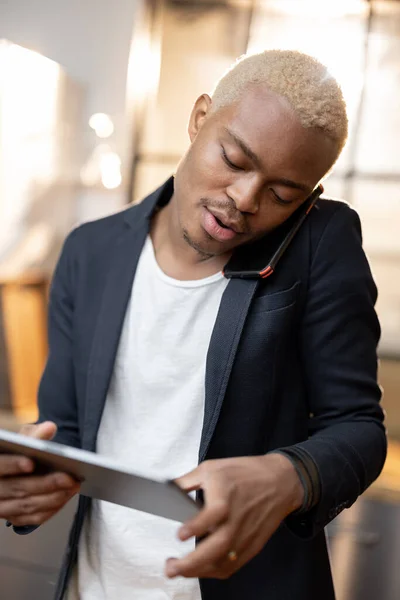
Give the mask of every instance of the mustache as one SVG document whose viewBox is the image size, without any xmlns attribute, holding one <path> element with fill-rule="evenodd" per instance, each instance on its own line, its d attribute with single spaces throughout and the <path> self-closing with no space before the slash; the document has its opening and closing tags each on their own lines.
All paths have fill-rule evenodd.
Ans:
<svg viewBox="0 0 400 600">
<path fill-rule="evenodd" d="M 228 219 L 233 222 L 238 226 L 240 230 L 247 234 L 251 232 L 246 221 L 242 213 L 237 209 L 235 204 L 233 200 L 227 200 L 223 201 L 213 200 L 203 197 L 205 198 L 201 198 L 201 204 L 211 209 L 215 209 L 225 214 Z"/>
</svg>

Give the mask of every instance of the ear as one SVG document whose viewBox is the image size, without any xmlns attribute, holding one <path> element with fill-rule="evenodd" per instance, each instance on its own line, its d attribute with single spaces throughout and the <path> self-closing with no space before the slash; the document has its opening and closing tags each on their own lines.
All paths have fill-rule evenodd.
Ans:
<svg viewBox="0 0 400 600">
<path fill-rule="evenodd" d="M 212 101 L 209 95 L 203 93 L 197 100 L 192 110 L 189 121 L 188 130 L 190 140 L 192 143 L 203 125 L 208 115 L 211 111 Z"/>
</svg>

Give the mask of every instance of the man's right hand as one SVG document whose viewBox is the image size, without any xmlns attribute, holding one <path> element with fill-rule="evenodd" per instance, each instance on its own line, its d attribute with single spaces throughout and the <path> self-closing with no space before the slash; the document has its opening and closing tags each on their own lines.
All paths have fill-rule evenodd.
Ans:
<svg viewBox="0 0 400 600">
<path fill-rule="evenodd" d="M 32 460 L 20 455 L 12 455 L 0 454 L 0 518 L 6 519 L 15 526 L 40 525 L 49 519 L 63 507 L 79 490 L 80 484 L 66 473 L 56 472 L 44 475 L 35 475 L 35 464 Z M 19 433 L 39 439 L 52 440 L 57 430 L 56 425 L 51 422 L 45 422 L 39 425 L 24 425 Z"/>
</svg>

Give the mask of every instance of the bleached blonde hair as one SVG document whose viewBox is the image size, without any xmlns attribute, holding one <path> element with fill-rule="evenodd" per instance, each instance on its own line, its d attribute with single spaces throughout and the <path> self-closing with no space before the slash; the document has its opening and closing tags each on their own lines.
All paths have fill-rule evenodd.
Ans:
<svg viewBox="0 0 400 600">
<path fill-rule="evenodd" d="M 246 89 L 251 85 L 264 85 L 271 91 L 286 98 L 298 117 L 304 128 L 316 128 L 333 140 L 337 146 L 337 156 L 339 155 L 346 141 L 348 133 L 348 122 L 345 103 L 340 86 L 324 65 L 314 58 L 301 52 L 288 50 L 267 50 L 260 53 L 240 57 L 218 82 L 212 94 L 212 111 L 217 110 L 238 101 Z"/>
</svg>

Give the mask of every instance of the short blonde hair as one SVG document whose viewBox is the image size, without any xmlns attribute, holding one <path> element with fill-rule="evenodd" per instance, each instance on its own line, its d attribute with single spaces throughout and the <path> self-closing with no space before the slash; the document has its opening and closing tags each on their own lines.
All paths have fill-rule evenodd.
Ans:
<svg viewBox="0 0 400 600">
<path fill-rule="evenodd" d="M 249 85 L 255 84 L 264 85 L 271 91 L 287 99 L 298 117 L 303 127 L 319 129 L 337 143 L 337 157 L 343 148 L 348 134 L 348 122 L 345 103 L 340 86 L 324 65 L 314 58 L 301 52 L 288 50 L 267 50 L 260 53 L 240 57 L 218 82 L 212 95 L 213 111 L 217 110 L 239 100 L 243 93 Z"/>
</svg>

